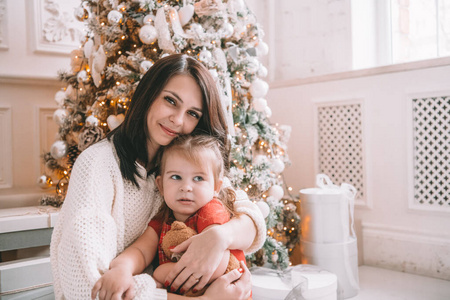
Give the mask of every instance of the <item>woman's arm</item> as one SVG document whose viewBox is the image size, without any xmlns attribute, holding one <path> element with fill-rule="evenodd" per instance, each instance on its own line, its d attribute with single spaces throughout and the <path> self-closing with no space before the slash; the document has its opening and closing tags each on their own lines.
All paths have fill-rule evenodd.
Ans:
<svg viewBox="0 0 450 300">
<path fill-rule="evenodd" d="M 120 298 L 129 299 L 133 299 L 135 295 L 133 275 L 140 274 L 152 261 L 156 253 L 159 237 L 152 227 L 148 227 L 144 233 L 131 245 L 111 262 L 109 270 L 105 272 L 93 287 L 91 296 L 94 300 L 98 294 L 100 299 L 108 299 L 108 295 L 116 295 Z"/>
</svg>

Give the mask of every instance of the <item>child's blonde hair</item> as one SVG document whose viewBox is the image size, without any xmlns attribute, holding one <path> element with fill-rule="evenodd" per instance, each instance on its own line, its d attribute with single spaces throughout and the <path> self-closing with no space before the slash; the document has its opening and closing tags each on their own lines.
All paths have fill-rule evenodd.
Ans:
<svg viewBox="0 0 450 300">
<path fill-rule="evenodd" d="M 224 164 L 223 155 L 225 149 L 217 139 L 211 136 L 203 134 L 199 134 L 197 135 L 182 135 L 178 136 L 160 152 L 158 159 L 159 170 L 157 174 L 162 175 L 164 172 L 166 162 L 171 153 L 176 153 L 180 154 L 193 163 L 202 167 L 210 163 L 212 168 L 215 184 L 225 176 L 226 176 L 226 169 Z M 230 217 L 236 216 L 237 214 L 234 208 L 234 203 L 236 199 L 235 191 L 230 187 L 223 188 L 222 186 L 216 198 L 219 199 L 230 214 Z M 155 218 L 163 222 L 168 220 L 170 208 L 164 203 L 155 217 Z"/>
</svg>

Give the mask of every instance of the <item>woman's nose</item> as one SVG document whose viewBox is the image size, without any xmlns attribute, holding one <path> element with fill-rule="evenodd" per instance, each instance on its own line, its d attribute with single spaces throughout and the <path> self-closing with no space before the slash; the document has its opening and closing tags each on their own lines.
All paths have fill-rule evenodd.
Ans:
<svg viewBox="0 0 450 300">
<path fill-rule="evenodd" d="M 183 123 L 183 113 L 181 112 L 175 112 L 171 115 L 170 120 L 171 122 L 178 126 L 182 125 Z"/>
</svg>

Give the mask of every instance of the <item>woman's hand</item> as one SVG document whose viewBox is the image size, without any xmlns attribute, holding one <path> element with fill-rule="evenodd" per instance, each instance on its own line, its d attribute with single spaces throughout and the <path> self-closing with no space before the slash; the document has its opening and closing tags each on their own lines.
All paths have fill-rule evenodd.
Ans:
<svg viewBox="0 0 450 300">
<path fill-rule="evenodd" d="M 207 299 L 212 299 L 216 300 L 225 299 L 235 299 L 240 300 L 249 299 L 251 295 L 251 276 L 250 272 L 246 266 L 244 262 L 241 262 L 241 268 L 238 270 L 236 269 L 216 279 L 208 288 L 203 296 Z"/>
<path fill-rule="evenodd" d="M 178 290 L 182 293 L 187 291 L 192 288 L 196 290 L 201 290 L 209 281 L 214 272 L 217 268 L 228 246 L 226 239 L 226 235 L 222 233 L 221 226 L 215 226 L 191 238 L 174 248 L 172 252 L 181 252 L 186 251 L 169 274 L 168 274 L 164 283 L 166 287 L 170 286 L 170 291 L 174 292 Z"/>
<path fill-rule="evenodd" d="M 129 300 L 133 299 L 135 295 L 134 282 L 133 277 L 131 273 L 127 271 L 117 267 L 109 270 L 96 282 L 92 290 L 91 296 L 94 300 L 98 294 L 100 300 L 121 299 L 125 299 Z"/>
</svg>

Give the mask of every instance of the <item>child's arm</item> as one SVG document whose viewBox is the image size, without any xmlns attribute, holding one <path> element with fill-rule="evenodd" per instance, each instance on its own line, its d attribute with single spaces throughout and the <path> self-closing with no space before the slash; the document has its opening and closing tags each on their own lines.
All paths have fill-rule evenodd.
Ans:
<svg viewBox="0 0 450 300">
<path fill-rule="evenodd" d="M 92 295 L 93 300 L 99 293 L 99 298 L 102 299 L 107 296 L 118 295 L 133 298 L 134 292 L 134 283 L 133 276 L 141 273 L 152 261 L 156 253 L 159 238 L 153 227 L 148 227 L 144 233 L 131 245 L 126 249 L 110 263 L 110 267 L 95 284 L 92 290 Z"/>
</svg>

